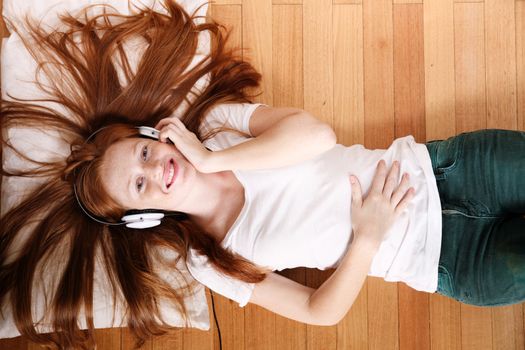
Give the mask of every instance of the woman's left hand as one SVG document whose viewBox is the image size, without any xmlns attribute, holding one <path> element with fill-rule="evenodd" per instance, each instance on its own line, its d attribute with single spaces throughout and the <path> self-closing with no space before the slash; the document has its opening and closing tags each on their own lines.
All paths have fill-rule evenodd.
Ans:
<svg viewBox="0 0 525 350">
<path fill-rule="evenodd" d="M 159 141 L 164 142 L 168 142 L 168 138 L 175 146 L 199 172 L 208 173 L 213 172 L 210 166 L 212 155 L 213 152 L 209 151 L 201 142 L 194 133 L 188 130 L 179 118 L 175 117 L 161 119 L 155 127 L 159 132 Z"/>
</svg>

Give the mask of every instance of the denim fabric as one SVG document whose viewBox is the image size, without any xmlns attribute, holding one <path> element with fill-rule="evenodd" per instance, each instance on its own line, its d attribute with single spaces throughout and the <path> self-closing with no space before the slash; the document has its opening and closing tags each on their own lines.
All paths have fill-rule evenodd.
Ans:
<svg viewBox="0 0 525 350">
<path fill-rule="evenodd" d="M 468 304 L 484 306 L 506 305 L 525 301 L 525 208 L 525 132 L 505 130 L 482 130 L 462 134 L 443 140 L 430 141 L 426 145 L 429 151 L 441 201 L 443 225 L 442 234 L 442 245 L 438 270 L 438 293 Z"/>
</svg>

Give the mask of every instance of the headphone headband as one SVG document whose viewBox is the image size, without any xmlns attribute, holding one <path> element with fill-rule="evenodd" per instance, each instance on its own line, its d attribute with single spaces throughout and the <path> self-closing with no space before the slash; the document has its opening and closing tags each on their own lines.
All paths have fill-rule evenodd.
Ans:
<svg viewBox="0 0 525 350">
<path fill-rule="evenodd" d="M 73 181 L 73 185 L 75 197 L 80 207 L 85 214 L 93 220 L 100 223 L 113 226 L 116 225 L 126 225 L 126 227 L 140 229 L 148 228 L 156 226 L 160 224 L 163 217 L 168 216 L 178 216 L 182 218 L 186 216 L 184 213 L 174 212 L 160 211 L 156 209 L 132 210 L 126 212 L 124 216 L 122 217 L 120 222 L 108 222 L 89 213 L 89 212 L 82 204 L 77 192 L 76 183 Z M 159 131 L 151 127 L 145 126 L 140 126 L 135 128 L 137 128 L 141 136 L 157 140 L 159 139 Z M 107 125 L 95 131 L 86 139 L 85 143 L 89 142 L 90 139 L 100 131 L 108 127 Z"/>
</svg>

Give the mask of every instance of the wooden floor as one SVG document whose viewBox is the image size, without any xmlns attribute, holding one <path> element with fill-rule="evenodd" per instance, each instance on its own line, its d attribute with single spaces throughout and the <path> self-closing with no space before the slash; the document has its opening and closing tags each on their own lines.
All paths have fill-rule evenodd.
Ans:
<svg viewBox="0 0 525 350">
<path fill-rule="evenodd" d="M 210 8 L 214 17 L 233 27 L 232 44 L 248 49 L 245 54 L 264 75 L 263 93 L 258 100 L 271 105 L 301 107 L 333 125 L 342 144 L 362 143 L 369 148 L 387 148 L 393 139 L 412 133 L 418 142 L 444 138 L 469 130 L 483 128 L 525 129 L 525 0 L 503 0 L 467 1 L 437 0 L 219 0 Z M 344 321 L 333 327 L 315 327 L 293 322 L 251 305 L 243 309 L 227 299 L 216 297 L 217 313 L 225 349 L 386 349 L 442 350 L 525 349 L 523 305 L 494 308 L 483 308 L 467 306 L 437 295 L 416 292 L 401 284 L 388 283 L 376 278 L 369 278 L 365 287 Z M 212 331 L 181 330 L 145 343 L 145 349 L 219 349 L 218 334 L 212 321 Z M 130 349 L 132 339 L 127 328 L 96 331 L 100 349 Z M 286 274 L 310 286 L 318 286 L 330 273 L 299 269 Z M 0 342 L 1 349 L 38 349 L 35 345 L 18 338 Z"/>
</svg>

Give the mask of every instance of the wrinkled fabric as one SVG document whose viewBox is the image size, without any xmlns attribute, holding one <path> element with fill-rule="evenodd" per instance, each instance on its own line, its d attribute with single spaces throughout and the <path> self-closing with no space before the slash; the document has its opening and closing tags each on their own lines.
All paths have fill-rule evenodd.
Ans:
<svg viewBox="0 0 525 350">
<path fill-rule="evenodd" d="M 492 306 L 519 303 L 525 300 L 525 202 L 525 132 L 493 129 L 465 133 L 443 140 L 432 141 L 427 144 L 439 192 L 442 209 L 442 246 L 438 268 L 438 286 L 437 293 L 453 298 L 463 303 L 481 306 Z"/>
</svg>

